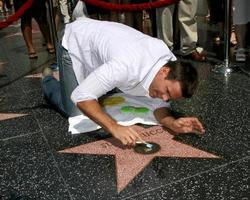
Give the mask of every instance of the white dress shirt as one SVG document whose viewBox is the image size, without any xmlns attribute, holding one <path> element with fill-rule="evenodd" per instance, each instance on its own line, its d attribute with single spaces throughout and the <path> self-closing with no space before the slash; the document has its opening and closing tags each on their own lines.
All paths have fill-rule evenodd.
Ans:
<svg viewBox="0 0 250 200">
<path fill-rule="evenodd" d="M 116 87 L 125 93 L 137 96 L 149 96 L 149 88 L 150 84 L 161 67 L 166 64 L 169 60 L 174 61 L 176 58 L 163 41 L 153 38 L 125 25 L 119 23 L 95 20 L 84 17 L 78 19 L 74 22 L 66 25 L 65 32 L 62 43 L 63 47 L 68 50 L 76 77 L 79 84 L 73 92 L 71 96 L 72 100 L 75 104 L 85 100 L 96 99 L 105 94 Z M 168 106 L 168 104 L 160 99 L 152 99 L 155 108 Z"/>
</svg>

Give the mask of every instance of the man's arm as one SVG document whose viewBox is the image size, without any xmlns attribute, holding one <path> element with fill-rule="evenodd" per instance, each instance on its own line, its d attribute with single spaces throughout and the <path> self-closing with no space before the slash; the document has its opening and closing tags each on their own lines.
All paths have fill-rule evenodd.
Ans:
<svg viewBox="0 0 250 200">
<path fill-rule="evenodd" d="M 197 118 L 193 117 L 188 117 L 174 118 L 171 114 L 171 110 L 167 108 L 163 107 L 161 108 L 159 108 L 154 111 L 155 118 L 157 119 L 159 123 L 175 132 L 176 133 L 182 133 L 199 132 L 203 134 L 205 131 L 201 123 Z"/>
<path fill-rule="evenodd" d="M 92 120 L 95 122 L 107 131 L 111 133 L 112 135 L 123 143 L 123 145 L 131 146 L 135 146 L 136 141 L 139 141 L 143 142 L 143 141 L 135 130 L 130 126 L 124 126 L 120 125 L 106 113 L 102 110 L 102 108 L 99 103 L 95 100 L 85 100 L 87 101 L 82 101 L 77 103 L 78 108 Z"/>
<path fill-rule="evenodd" d="M 97 99 L 108 92 L 114 88 L 119 86 L 123 84 L 130 84 L 127 81 L 128 72 L 127 66 L 120 62 L 116 60 L 110 60 L 102 65 L 96 69 L 86 77 L 72 93 L 71 97 L 72 101 L 76 104 L 80 110 L 92 120 L 109 132 L 116 138 L 121 141 L 125 145 L 129 145 L 127 146 L 135 145 L 136 141 L 138 140 L 142 141 L 137 132 L 130 126 L 123 126 L 119 125 L 116 121 L 102 110 L 102 108 L 98 102 Z"/>
</svg>

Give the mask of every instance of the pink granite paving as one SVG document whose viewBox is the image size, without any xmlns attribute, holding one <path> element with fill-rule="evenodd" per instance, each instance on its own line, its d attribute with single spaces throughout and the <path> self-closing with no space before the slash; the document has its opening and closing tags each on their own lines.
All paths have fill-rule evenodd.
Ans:
<svg viewBox="0 0 250 200">
<path fill-rule="evenodd" d="M 139 132 L 141 136 L 145 141 L 149 141 L 157 143 L 161 146 L 161 150 L 154 154 L 144 155 L 136 153 L 134 149 L 130 149 L 126 148 L 114 138 L 109 138 L 107 139 L 85 144 L 75 147 L 59 151 L 61 153 L 93 154 L 100 155 L 114 155 L 116 162 L 117 188 L 118 192 L 121 192 L 129 183 L 132 180 L 156 157 L 172 157 L 195 158 L 206 158 L 219 159 L 220 157 L 210 153 L 200 150 L 188 145 L 178 142 L 173 139 L 174 136 L 167 132 L 168 131 L 163 130 L 161 126 L 156 126 L 148 129 L 143 129 Z"/>
<path fill-rule="evenodd" d="M 0 113 L 0 121 L 7 120 L 7 119 L 11 119 L 21 117 L 26 115 L 28 114 L 24 114 L 10 113 Z"/>
<path fill-rule="evenodd" d="M 0 66 L 3 65 L 7 64 L 8 62 L 0 60 Z"/>
<path fill-rule="evenodd" d="M 24 77 L 28 78 L 37 78 L 41 79 L 42 77 L 42 73 L 37 73 L 35 74 L 31 74 Z M 59 71 L 54 71 L 53 74 L 54 77 L 58 80 L 59 80 Z"/>
<path fill-rule="evenodd" d="M 11 33 L 7 34 L 9 35 L 4 36 L 4 38 L 8 38 L 18 36 L 22 36 L 23 38 L 23 35 L 21 31 L 13 33 Z M 32 34 L 40 34 L 40 29 L 39 31 L 38 27 L 34 26 L 32 28 Z M 17 28 L 19 25 L 16 25 Z"/>
<path fill-rule="evenodd" d="M 21 32 L 15 32 L 17 33 L 12 33 L 5 36 L 4 38 L 9 38 L 17 36 L 21 36 L 22 37 L 23 36 Z"/>
</svg>

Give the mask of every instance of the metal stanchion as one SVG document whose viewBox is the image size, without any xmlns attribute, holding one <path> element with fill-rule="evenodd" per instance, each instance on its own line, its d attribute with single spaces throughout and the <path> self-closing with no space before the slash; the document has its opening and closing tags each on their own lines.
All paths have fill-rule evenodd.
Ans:
<svg viewBox="0 0 250 200">
<path fill-rule="evenodd" d="M 53 6 L 53 2 L 52 0 L 48 0 L 49 15 L 50 23 L 50 27 L 52 35 L 52 40 L 54 47 L 56 55 L 57 54 L 56 50 L 56 46 L 58 42 L 58 39 L 56 27 L 54 16 L 55 16 L 54 13 Z"/>
<path fill-rule="evenodd" d="M 219 64 L 215 65 L 214 69 L 211 70 L 216 73 L 222 74 L 225 76 L 227 76 L 232 73 L 233 69 L 230 67 L 232 67 L 230 61 L 229 57 L 230 51 L 230 44 L 231 26 L 231 5 L 232 1 L 230 0 L 226 0 L 226 7 L 225 16 L 224 33 L 224 45 L 225 43 L 224 50 L 224 55 L 225 57 L 224 62 Z"/>
</svg>

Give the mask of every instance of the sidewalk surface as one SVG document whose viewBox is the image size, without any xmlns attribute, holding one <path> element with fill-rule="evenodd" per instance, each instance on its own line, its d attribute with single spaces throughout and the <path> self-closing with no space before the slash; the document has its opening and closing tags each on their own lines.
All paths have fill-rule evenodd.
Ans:
<svg viewBox="0 0 250 200">
<path fill-rule="evenodd" d="M 67 200 L 112 200 L 121 199 L 140 200 L 183 199 L 187 200 L 208 199 L 250 199 L 250 78 L 238 71 L 227 77 L 210 72 L 214 65 L 210 62 L 202 63 L 194 63 L 198 70 L 201 78 L 201 83 L 196 94 L 192 99 L 173 102 L 173 108 L 180 113 L 199 117 L 205 126 L 206 132 L 201 138 L 194 135 L 180 135 L 173 138 L 175 142 L 181 143 L 179 150 L 184 153 L 184 147 L 194 148 L 220 157 L 222 159 L 178 156 L 171 155 L 164 157 L 156 157 L 140 169 L 136 175 L 127 174 L 133 178 L 119 193 L 117 189 L 118 175 L 115 156 L 106 154 L 102 155 L 82 153 L 75 151 L 71 153 L 58 152 L 69 148 L 101 140 L 109 135 L 101 131 L 84 134 L 72 135 L 67 132 L 68 127 L 67 120 L 55 111 L 43 99 L 40 85 L 42 64 L 51 61 L 52 57 L 48 54 L 42 44 L 41 35 L 35 31 L 34 36 L 37 51 L 39 56 L 37 60 L 29 60 L 23 39 L 20 30 L 18 23 L 13 26 L 0 31 L 0 73 L 7 75 L 0 77 L 0 85 L 5 85 L 0 88 L 0 199 L 7 200 L 23 196 L 22 199 Z M 209 56 L 217 56 L 219 50 L 211 45 L 211 39 L 204 28 L 201 40 L 209 52 Z M 15 79 L 11 84 L 5 84 Z M 133 163 L 129 166 L 133 168 Z M 127 158 L 131 157 L 128 153 Z"/>
</svg>

